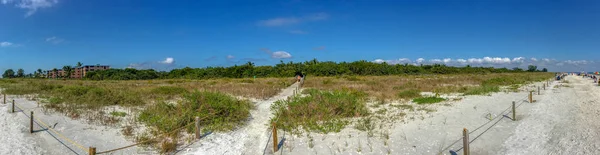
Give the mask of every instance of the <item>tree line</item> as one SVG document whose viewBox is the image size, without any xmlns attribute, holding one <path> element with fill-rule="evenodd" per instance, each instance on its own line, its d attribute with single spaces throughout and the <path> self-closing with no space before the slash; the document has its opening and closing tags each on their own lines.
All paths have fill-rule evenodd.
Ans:
<svg viewBox="0 0 600 155">
<path fill-rule="evenodd" d="M 321 62 L 314 59 L 309 61 L 295 63 L 291 62 L 286 63 L 282 61 L 274 66 L 256 66 L 251 62 L 241 65 L 236 65 L 228 67 L 217 67 L 195 68 L 186 67 L 169 71 L 156 71 L 151 69 L 145 70 L 139 70 L 131 68 L 102 70 L 89 72 L 85 75 L 84 79 L 97 80 L 137 80 L 160 79 L 171 79 L 175 78 L 196 79 L 225 78 L 241 78 L 264 77 L 292 77 L 298 72 L 311 76 L 327 76 L 360 75 L 358 76 L 372 75 L 376 76 L 383 75 L 424 74 L 446 74 L 477 73 L 481 74 L 490 73 L 536 72 L 547 72 L 547 68 L 538 71 L 537 66 L 529 65 L 526 70 L 516 67 L 511 69 L 505 68 L 483 67 L 473 67 L 468 65 L 464 67 L 447 66 L 443 64 L 422 65 L 398 64 L 376 63 L 362 60 L 353 62 L 339 62 L 327 61 Z M 19 69 L 17 75 L 10 69 L 3 74 L 3 78 L 26 77 L 18 75 L 23 75 L 23 70 Z M 44 73 L 39 68 L 37 73 L 28 77 L 44 77 Z M 70 75 L 69 68 L 66 66 L 62 68 Z M 82 64 L 78 62 L 78 67 Z"/>
</svg>

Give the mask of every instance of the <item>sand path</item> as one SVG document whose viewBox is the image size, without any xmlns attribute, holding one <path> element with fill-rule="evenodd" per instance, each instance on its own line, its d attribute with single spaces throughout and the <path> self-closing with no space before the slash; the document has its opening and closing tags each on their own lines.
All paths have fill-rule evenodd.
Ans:
<svg viewBox="0 0 600 155">
<path fill-rule="evenodd" d="M 223 133 L 214 133 L 188 147 L 189 148 L 177 154 L 209 154 L 213 155 L 230 154 L 236 155 L 240 154 L 257 155 L 265 153 L 269 154 L 272 153 L 272 149 L 265 149 L 270 139 L 269 121 L 273 116 L 270 106 L 276 101 L 288 98 L 288 97 L 293 95 L 294 91 L 297 87 L 299 83 L 295 83 L 277 95 L 266 100 L 255 103 L 256 109 L 251 111 L 251 117 L 245 126 L 242 127 L 231 132 Z"/>
<path fill-rule="evenodd" d="M 570 82 L 566 84 L 574 87 L 563 87 L 553 90 L 551 95 L 544 96 L 546 101 L 536 105 L 519 124 L 514 133 L 503 145 L 504 149 L 496 154 L 525 154 L 529 155 L 534 154 L 544 155 L 551 154 L 567 154 L 571 155 L 582 154 L 600 154 L 600 87 L 593 83 L 591 79 L 573 76 L 565 78 Z"/>
</svg>

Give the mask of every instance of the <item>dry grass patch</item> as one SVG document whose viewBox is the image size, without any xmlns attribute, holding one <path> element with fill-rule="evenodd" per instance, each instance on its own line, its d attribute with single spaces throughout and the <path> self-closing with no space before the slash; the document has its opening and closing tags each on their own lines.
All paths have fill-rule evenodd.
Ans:
<svg viewBox="0 0 600 155">
<path fill-rule="evenodd" d="M 307 96 L 298 96 L 292 97 L 287 100 L 281 100 L 276 102 L 271 108 L 274 112 L 276 117 L 271 120 L 276 123 L 279 128 L 287 131 L 291 131 L 297 134 L 301 132 L 301 128 L 308 131 L 314 131 L 322 133 L 335 132 L 339 132 L 349 123 L 348 119 L 351 118 L 369 115 L 369 111 L 366 107 L 364 100 L 365 95 L 361 92 L 345 90 L 335 91 L 321 91 L 313 89 L 305 90 Z"/>
<path fill-rule="evenodd" d="M 261 78 L 257 79 L 222 79 L 200 80 L 175 79 L 163 80 L 103 81 L 73 80 L 33 79 L 0 79 L 0 86 L 4 93 L 18 95 L 34 94 L 44 102 L 43 106 L 45 110 L 58 112 L 74 119 L 86 118 L 89 122 L 105 125 L 119 125 L 120 121 L 130 117 L 135 120 L 123 127 L 122 133 L 128 137 L 134 138 L 139 142 L 151 139 L 161 135 L 160 139 L 171 139 L 166 141 L 150 141 L 145 144 L 149 146 L 153 146 L 161 149 L 162 153 L 171 152 L 176 148 L 178 140 L 182 135 L 171 135 L 162 136 L 162 134 L 181 128 L 193 122 L 196 116 L 203 118 L 201 122 L 204 130 L 215 131 L 229 131 L 240 125 L 249 117 L 249 111 L 253 106 L 249 101 L 236 99 L 239 96 L 249 98 L 265 99 L 275 95 L 283 88 L 290 86 L 294 81 L 290 78 Z M 137 121 L 149 127 L 143 130 L 133 130 L 132 126 L 137 126 Z M 116 111 L 110 111 L 108 107 L 121 107 L 128 112 Z M 184 131 L 192 132 L 192 126 L 187 126 Z"/>
<path fill-rule="evenodd" d="M 491 74 L 473 74 L 419 75 L 383 76 L 362 76 L 358 77 L 352 76 L 324 77 L 312 77 L 305 79 L 304 88 L 313 88 L 321 90 L 337 90 L 348 89 L 366 92 L 369 96 L 378 98 L 398 100 L 398 99 L 413 98 L 417 97 L 414 92 L 455 93 L 463 93 L 473 95 L 483 94 L 500 91 L 499 86 L 520 84 L 524 84 L 532 82 L 545 80 L 553 77 L 554 73 L 495 73 Z"/>
</svg>

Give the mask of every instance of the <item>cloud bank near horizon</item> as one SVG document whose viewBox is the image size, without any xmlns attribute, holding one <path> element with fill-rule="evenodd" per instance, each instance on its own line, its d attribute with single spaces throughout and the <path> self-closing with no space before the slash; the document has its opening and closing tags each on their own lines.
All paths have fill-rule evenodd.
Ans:
<svg viewBox="0 0 600 155">
<path fill-rule="evenodd" d="M 390 59 L 376 59 L 371 62 L 377 63 L 398 64 L 410 64 L 414 65 L 429 64 L 444 64 L 450 66 L 468 66 L 466 65 L 481 67 L 512 68 L 516 67 L 526 69 L 530 65 L 534 65 L 538 67 L 538 69 L 546 68 L 551 71 L 594 71 L 600 69 L 597 67 L 598 62 L 587 60 L 561 60 L 546 58 L 542 58 L 540 59 L 532 57 L 531 58 L 519 57 L 510 58 L 508 57 L 484 57 L 482 58 L 462 58 L 454 59 L 450 58 L 438 59 L 430 59 L 418 58 L 414 61 L 408 58 Z"/>
</svg>

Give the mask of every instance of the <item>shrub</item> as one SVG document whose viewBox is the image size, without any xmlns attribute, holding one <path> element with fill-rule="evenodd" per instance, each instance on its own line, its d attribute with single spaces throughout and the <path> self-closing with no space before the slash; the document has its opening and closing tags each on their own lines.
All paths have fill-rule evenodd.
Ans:
<svg viewBox="0 0 600 155">
<path fill-rule="evenodd" d="M 415 90 L 411 89 L 412 90 L 408 90 L 402 91 L 397 94 L 398 98 L 403 99 L 408 99 L 412 98 L 421 97 L 420 91 L 419 90 Z"/>
<path fill-rule="evenodd" d="M 345 76 L 344 78 L 349 81 L 361 81 L 359 80 L 361 79 L 356 76 Z"/>
<path fill-rule="evenodd" d="M 168 132 L 194 122 L 196 116 L 203 118 L 200 123 L 206 130 L 225 131 L 230 130 L 239 125 L 250 116 L 249 110 L 253 107 L 250 102 L 243 100 L 238 100 L 235 98 L 222 93 L 205 91 L 201 92 L 196 91 L 184 95 L 184 100 L 178 104 L 172 104 L 161 102 L 149 107 L 142 111 L 138 118 L 142 122 L 146 123 L 148 125 L 156 128 L 160 131 Z"/>
<path fill-rule="evenodd" d="M 114 111 L 109 113 L 111 114 L 110 115 L 117 117 L 124 117 L 128 114 L 126 112 L 122 112 Z"/>
<path fill-rule="evenodd" d="M 495 86 L 483 85 L 484 86 L 471 87 L 467 89 L 464 93 L 464 95 L 477 95 L 486 94 L 494 92 L 499 92 L 500 90 L 499 86 Z"/>
<path fill-rule="evenodd" d="M 166 95 L 180 95 L 188 92 L 185 88 L 170 86 L 160 86 L 160 87 L 153 88 L 151 92 L 155 94 Z"/>
<path fill-rule="evenodd" d="M 344 119 L 369 115 L 368 109 L 366 107 L 364 102 L 365 94 L 361 92 L 345 90 L 327 91 L 321 91 L 313 89 L 308 89 L 303 91 L 306 92 L 307 96 L 298 96 L 283 100 L 277 101 L 271 108 L 275 113 L 276 117 L 271 120 L 276 123 L 279 128 L 288 131 L 296 131 L 300 126 L 306 130 L 315 131 L 323 133 L 334 132 L 340 132 L 348 122 Z"/>
<path fill-rule="evenodd" d="M 414 102 L 417 104 L 431 104 L 441 102 L 446 100 L 447 99 L 436 97 L 419 97 L 421 98 L 417 98 L 413 99 L 413 103 Z"/>
<path fill-rule="evenodd" d="M 325 79 L 327 80 L 323 80 L 322 83 L 323 85 L 327 85 L 332 83 L 334 82 L 330 79 Z"/>
</svg>

